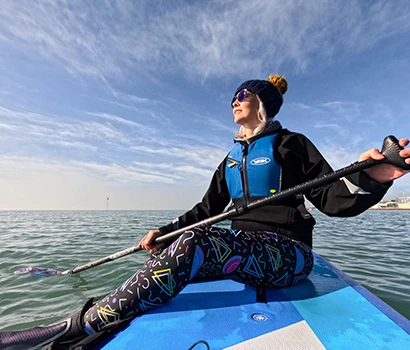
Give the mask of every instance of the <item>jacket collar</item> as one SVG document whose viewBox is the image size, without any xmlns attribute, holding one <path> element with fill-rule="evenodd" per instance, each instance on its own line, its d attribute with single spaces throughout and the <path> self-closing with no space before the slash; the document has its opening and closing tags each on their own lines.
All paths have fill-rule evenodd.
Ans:
<svg viewBox="0 0 410 350">
<path fill-rule="evenodd" d="M 264 136 L 277 132 L 282 129 L 282 127 L 279 121 L 270 121 L 272 122 L 268 122 L 268 123 L 263 131 L 259 133 L 248 138 L 238 138 L 234 139 L 234 142 L 238 142 L 244 144 L 250 144 L 256 140 Z"/>
</svg>

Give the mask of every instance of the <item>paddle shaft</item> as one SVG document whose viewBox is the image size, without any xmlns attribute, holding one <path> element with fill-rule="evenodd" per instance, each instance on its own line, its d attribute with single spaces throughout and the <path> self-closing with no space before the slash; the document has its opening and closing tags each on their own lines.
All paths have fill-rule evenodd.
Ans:
<svg viewBox="0 0 410 350">
<path fill-rule="evenodd" d="M 267 197 L 250 202 L 247 206 L 247 210 L 251 210 L 273 202 L 288 198 L 297 194 L 302 194 L 307 192 L 314 188 L 326 185 L 346 176 L 366 169 L 384 161 L 380 161 L 369 159 L 361 162 L 356 162 L 348 166 L 320 177 L 282 191 Z M 214 224 L 239 215 L 236 209 L 232 209 L 220 214 L 201 221 L 197 223 L 179 229 L 157 238 L 155 243 L 160 243 L 172 240 L 178 237 L 183 233 L 188 230 L 198 227 L 210 226 Z M 143 249 L 137 245 L 81 266 L 62 272 L 62 274 L 74 274 L 122 257 L 133 253 Z"/>
<path fill-rule="evenodd" d="M 405 163 L 404 159 L 398 154 L 403 148 L 395 137 L 390 135 L 385 138 L 383 143 L 382 154 L 386 157 L 381 160 L 370 159 L 363 161 L 354 163 L 338 170 L 301 184 L 284 190 L 264 198 L 250 202 L 245 208 L 234 208 L 220 214 L 174 231 L 162 236 L 158 237 L 155 242 L 161 243 L 175 239 L 186 231 L 198 227 L 210 226 L 214 224 L 242 214 L 248 211 L 265 205 L 277 201 L 299 194 L 303 194 L 314 188 L 326 185 L 346 176 L 369 168 L 377 164 L 388 163 L 403 169 L 410 170 L 410 165 Z M 81 266 L 62 272 L 62 274 L 74 274 L 133 253 L 142 249 L 137 245 Z"/>
</svg>

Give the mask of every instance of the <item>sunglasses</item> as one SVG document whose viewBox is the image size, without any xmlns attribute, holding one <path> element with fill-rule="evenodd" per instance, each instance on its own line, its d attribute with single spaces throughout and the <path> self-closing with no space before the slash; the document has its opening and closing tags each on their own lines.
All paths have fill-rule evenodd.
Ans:
<svg viewBox="0 0 410 350">
<path fill-rule="evenodd" d="M 233 98 L 231 103 L 233 106 L 233 104 L 237 99 L 240 102 L 242 102 L 247 98 L 253 95 L 253 93 L 252 93 L 246 89 L 241 89 Z"/>
</svg>

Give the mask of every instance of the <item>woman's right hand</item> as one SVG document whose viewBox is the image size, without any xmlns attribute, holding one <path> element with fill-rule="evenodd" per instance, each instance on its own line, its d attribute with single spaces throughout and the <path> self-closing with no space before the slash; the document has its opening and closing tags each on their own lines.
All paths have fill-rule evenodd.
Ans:
<svg viewBox="0 0 410 350">
<path fill-rule="evenodd" d="M 142 249 L 147 250 L 152 254 L 164 248 L 165 247 L 165 243 L 156 244 L 155 242 L 156 238 L 160 236 L 161 232 L 158 230 L 150 230 L 146 236 L 142 238 L 138 245 L 142 248 Z"/>
</svg>

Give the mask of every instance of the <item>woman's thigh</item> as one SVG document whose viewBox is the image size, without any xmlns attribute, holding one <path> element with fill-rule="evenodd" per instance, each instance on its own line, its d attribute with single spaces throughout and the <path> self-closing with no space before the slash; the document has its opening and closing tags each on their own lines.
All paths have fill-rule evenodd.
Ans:
<svg viewBox="0 0 410 350">
<path fill-rule="evenodd" d="M 222 277 L 231 279 L 254 286 L 283 287 L 296 284 L 306 279 L 313 267 L 313 257 L 310 248 L 305 244 L 274 233 L 264 232 L 247 232 L 215 227 L 208 227 L 195 230 L 195 238 L 197 246 L 197 255 L 201 256 L 201 267 L 196 275 L 195 279 L 207 277 Z"/>
</svg>

